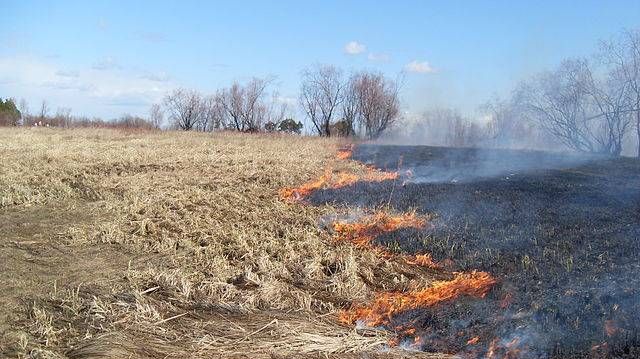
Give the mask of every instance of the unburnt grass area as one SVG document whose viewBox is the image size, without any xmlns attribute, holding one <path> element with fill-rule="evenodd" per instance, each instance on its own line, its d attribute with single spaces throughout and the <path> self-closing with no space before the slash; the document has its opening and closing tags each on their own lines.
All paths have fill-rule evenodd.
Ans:
<svg viewBox="0 0 640 359">
<path fill-rule="evenodd" d="M 381 330 L 358 330 L 338 322 L 337 312 L 357 302 L 365 302 L 380 290 L 391 288 L 400 291 L 417 286 L 428 286 L 436 275 L 378 255 L 375 251 L 333 241 L 330 234 L 318 226 L 318 219 L 345 210 L 331 205 L 315 206 L 281 200 L 279 190 L 315 179 L 327 170 L 362 171 L 364 166 L 347 160 L 334 165 L 338 141 L 294 136 L 160 132 L 128 132 L 104 130 L 0 129 L 0 263 L 3 279 L 0 283 L 0 356 L 44 358 L 299 357 L 400 357 L 413 355 L 387 346 L 392 334 Z M 445 354 L 426 354 L 422 357 L 445 357 Z"/>
<path fill-rule="evenodd" d="M 395 315 L 387 327 L 408 329 L 404 344 L 410 347 L 430 351 L 441 351 L 470 356 L 522 358 L 557 357 L 619 357 L 634 358 L 640 356 L 640 174 L 640 162 L 636 159 L 563 156 L 539 152 L 459 149 L 427 147 L 361 145 L 354 150 L 353 159 L 401 173 L 397 180 L 380 183 L 357 183 L 348 187 L 316 191 L 308 197 L 311 203 L 368 208 L 383 206 L 399 212 L 412 211 L 431 216 L 431 227 L 405 229 L 381 235 L 375 240 L 393 251 L 409 253 L 430 253 L 435 260 L 457 270 L 484 270 L 496 277 L 498 283 L 485 299 L 467 298 Z"/>
</svg>

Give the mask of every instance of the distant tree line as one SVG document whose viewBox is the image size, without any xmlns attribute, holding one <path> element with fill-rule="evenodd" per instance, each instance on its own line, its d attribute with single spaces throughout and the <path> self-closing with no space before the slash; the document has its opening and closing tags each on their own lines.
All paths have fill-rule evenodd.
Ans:
<svg viewBox="0 0 640 359">
<path fill-rule="evenodd" d="M 35 114 L 31 114 L 26 100 L 22 99 L 17 107 L 15 99 L 8 99 L 4 100 L 0 99 L 0 126 L 54 127 L 68 128 L 77 127 L 89 127 L 112 128 L 135 129 L 155 129 L 160 128 L 149 120 L 136 116 L 125 114 L 116 119 L 108 120 L 104 120 L 99 118 L 77 117 L 71 115 L 71 109 L 63 107 L 57 109 L 54 114 L 50 114 L 49 106 L 47 102 L 43 101 Z"/>
<path fill-rule="evenodd" d="M 380 73 L 370 72 L 358 72 L 345 79 L 341 70 L 332 65 L 316 65 L 303 71 L 299 103 L 300 107 L 311 124 L 313 132 L 320 136 L 358 136 L 370 139 L 378 138 L 398 121 L 400 116 L 400 104 L 397 84 Z M 161 104 L 154 104 L 149 111 L 152 123 L 160 123 L 166 119 L 171 127 L 187 131 L 199 131 L 232 130 L 244 132 L 260 132 L 258 131 L 301 133 L 303 124 L 293 119 L 290 103 L 284 102 L 274 93 L 269 96 L 270 79 L 254 78 L 245 83 L 234 82 L 230 87 L 220 89 L 214 95 L 204 95 L 194 90 L 176 89 L 165 97 Z"/>
<path fill-rule="evenodd" d="M 302 129 L 302 124 L 293 120 L 287 103 L 282 101 L 275 92 L 269 96 L 268 89 L 272 79 L 267 79 L 254 78 L 245 83 L 234 82 L 230 87 L 221 89 L 212 95 L 204 95 L 195 90 L 177 89 L 166 95 L 161 103 L 152 105 L 150 112 L 150 121 L 156 124 L 163 123 L 166 117 L 170 128 L 188 131 L 196 131 L 209 132 L 219 130 L 233 130 L 243 132 L 277 131 L 295 133 L 300 133 Z"/>
</svg>

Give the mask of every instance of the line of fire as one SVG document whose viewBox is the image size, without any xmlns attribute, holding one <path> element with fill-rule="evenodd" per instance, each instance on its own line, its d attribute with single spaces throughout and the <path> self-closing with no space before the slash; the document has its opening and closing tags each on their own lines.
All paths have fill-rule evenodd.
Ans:
<svg viewBox="0 0 640 359">
<path fill-rule="evenodd" d="M 501 254 L 526 248 L 496 248 L 486 237 L 482 243 L 463 243 L 465 235 L 456 239 L 456 231 L 450 230 L 460 224 L 446 221 L 452 213 L 463 214 L 462 208 L 440 212 L 436 209 L 443 208 L 443 198 L 457 186 L 464 186 L 467 194 L 470 186 L 489 186 L 489 180 L 462 178 L 455 170 L 458 164 L 449 162 L 443 167 L 452 174 L 445 180 L 431 176 L 433 172 L 443 172 L 443 168 L 429 169 L 414 165 L 416 161 L 405 162 L 405 154 L 393 147 L 380 151 L 381 146 L 349 145 L 339 148 L 333 164 L 350 161 L 361 167 L 362 171 L 336 170 L 330 164 L 318 178 L 294 188 L 283 188 L 280 192 L 281 199 L 293 205 L 319 205 L 340 199 L 343 204 L 358 207 L 350 213 L 332 216 L 324 226 L 335 246 L 347 244 L 359 250 L 368 251 L 413 273 L 420 272 L 415 278 L 433 278 L 402 289 L 381 290 L 367 300 L 347 305 L 338 314 L 337 321 L 357 329 L 376 328 L 390 331 L 393 335 L 387 346 L 416 351 L 428 351 L 452 354 L 464 358 L 608 357 L 635 345 L 638 340 L 631 318 L 638 313 L 626 316 L 627 312 L 638 308 L 638 303 L 631 303 L 637 290 L 623 285 L 604 295 L 597 290 L 585 287 L 584 278 L 573 279 L 578 282 L 555 280 L 564 274 L 556 270 L 542 274 L 545 258 L 559 254 L 551 252 L 523 255 L 517 263 L 514 255 Z M 485 202 L 486 209 L 473 208 L 476 216 L 500 221 L 495 209 Z M 426 183 L 442 194 L 429 197 L 430 192 L 420 193 Z M 567 277 L 573 277 L 571 259 L 563 259 Z M 516 173 L 501 173 L 496 177 L 505 182 L 517 177 Z M 444 235 L 450 237 L 446 248 L 432 238 Z M 600 296 L 594 309 L 588 301 L 595 296 Z M 510 230 L 517 230 L 519 223 L 513 223 Z M 486 232 L 486 236 L 497 236 L 495 232 Z M 556 278 L 545 283 L 540 281 L 552 277 Z M 429 200 L 436 204 L 430 211 Z M 475 224 L 466 223 L 467 231 Z M 407 194 L 406 187 L 415 192 Z M 459 198 L 451 198 L 449 205 Z"/>
</svg>

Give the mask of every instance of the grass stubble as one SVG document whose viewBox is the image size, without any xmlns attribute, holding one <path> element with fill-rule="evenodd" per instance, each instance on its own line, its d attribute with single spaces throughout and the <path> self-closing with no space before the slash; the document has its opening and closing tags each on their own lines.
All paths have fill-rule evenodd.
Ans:
<svg viewBox="0 0 640 359">
<path fill-rule="evenodd" d="M 37 208 L 51 208 L 50 217 L 72 209 L 86 214 L 58 232 L 45 234 L 58 245 L 72 251 L 83 248 L 116 248 L 113 264 L 130 258 L 128 267 L 110 268 L 110 279 L 85 273 L 81 281 L 54 281 L 44 294 L 35 290 L 3 294 L 21 301 L 23 309 L 0 337 L 0 351 L 4 356 L 42 358 L 299 357 L 353 356 L 386 357 L 416 356 L 386 347 L 392 334 L 384 331 L 356 329 L 339 324 L 336 313 L 354 303 L 366 301 L 382 290 L 400 291 L 428 286 L 435 280 L 433 271 L 413 269 L 401 260 L 381 257 L 373 250 L 335 242 L 318 224 L 317 219 L 349 210 L 328 205 L 317 207 L 285 201 L 278 197 L 281 189 L 314 180 L 329 167 L 338 172 L 365 173 L 367 168 L 353 161 L 336 161 L 336 152 L 341 144 L 338 140 L 294 136 L 160 132 L 129 132 L 95 129 L 0 129 L 0 212 Z M 109 272 L 102 261 L 95 274 Z M 421 353 L 421 357 L 442 357 L 446 355 Z M 141 264 L 130 264 L 142 256 L 147 259 Z"/>
</svg>

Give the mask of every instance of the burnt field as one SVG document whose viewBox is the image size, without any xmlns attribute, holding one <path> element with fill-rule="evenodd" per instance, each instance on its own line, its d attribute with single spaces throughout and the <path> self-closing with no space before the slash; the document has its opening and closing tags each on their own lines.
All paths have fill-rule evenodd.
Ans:
<svg viewBox="0 0 640 359">
<path fill-rule="evenodd" d="M 382 182 L 358 182 L 349 186 L 315 191 L 307 199 L 314 204 L 328 203 L 361 208 L 386 208 L 399 212 L 415 211 L 431 217 L 430 226 L 397 230 L 377 237 L 375 241 L 394 252 L 411 253 L 430 253 L 437 262 L 454 271 L 482 270 L 491 273 L 499 282 L 485 298 L 465 298 L 395 315 L 387 326 L 392 329 L 412 327 L 416 334 L 406 338 L 423 350 L 466 354 L 470 356 L 541 357 L 640 357 L 640 162 L 634 159 L 582 158 L 521 151 L 454 149 L 430 147 L 359 145 L 353 152 L 353 159 L 382 169 L 400 172 L 399 178 Z"/>
</svg>

